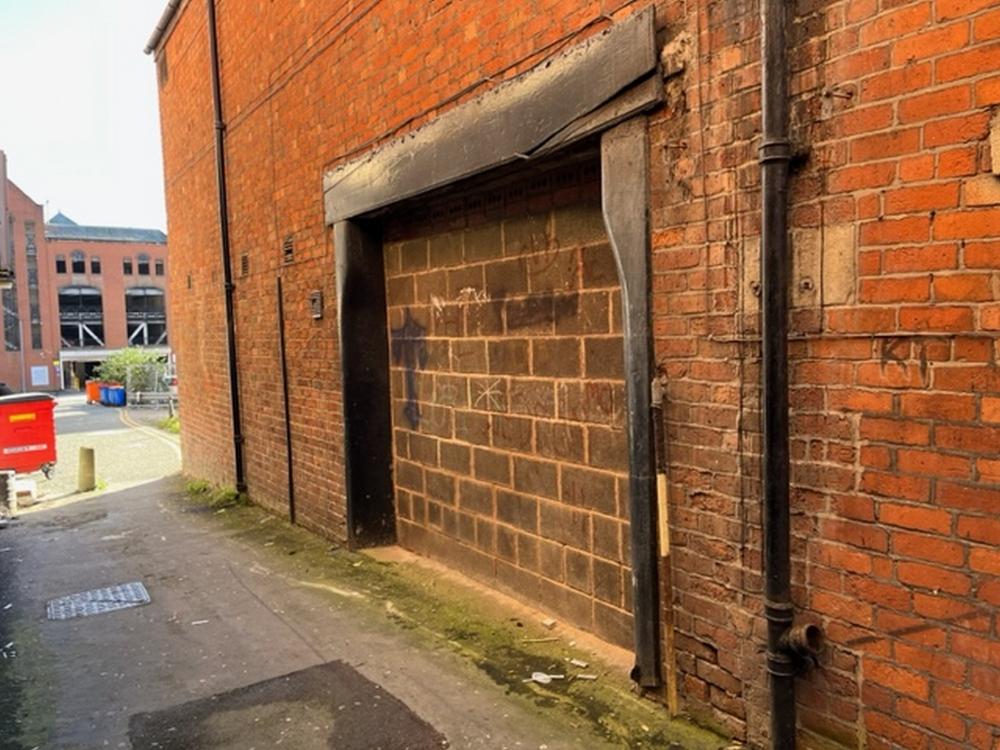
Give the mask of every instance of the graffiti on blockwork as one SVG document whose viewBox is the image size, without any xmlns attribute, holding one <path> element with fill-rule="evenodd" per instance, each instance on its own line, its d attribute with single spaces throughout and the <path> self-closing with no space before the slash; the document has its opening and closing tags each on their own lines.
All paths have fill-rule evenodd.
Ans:
<svg viewBox="0 0 1000 750">
<path fill-rule="evenodd" d="M 406 393 L 406 404 L 403 411 L 412 429 L 417 429 L 420 424 L 421 416 L 417 386 L 417 370 L 425 368 L 429 359 L 426 339 L 427 328 L 413 318 L 410 309 L 406 307 L 402 325 L 391 330 L 391 350 L 394 363 L 402 366 L 404 370 Z"/>
</svg>

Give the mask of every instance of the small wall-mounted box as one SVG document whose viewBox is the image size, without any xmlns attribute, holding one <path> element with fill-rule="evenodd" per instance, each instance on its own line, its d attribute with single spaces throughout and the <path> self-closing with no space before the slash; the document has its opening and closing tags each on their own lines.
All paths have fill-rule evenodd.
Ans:
<svg viewBox="0 0 1000 750">
<path fill-rule="evenodd" d="M 323 318 L 323 294 L 321 290 L 315 290 L 310 293 L 310 307 L 312 318 L 317 320 Z"/>
</svg>

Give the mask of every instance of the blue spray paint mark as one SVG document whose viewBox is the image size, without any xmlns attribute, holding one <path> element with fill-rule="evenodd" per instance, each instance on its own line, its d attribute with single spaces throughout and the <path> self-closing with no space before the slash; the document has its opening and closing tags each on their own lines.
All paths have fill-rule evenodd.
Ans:
<svg viewBox="0 0 1000 750">
<path fill-rule="evenodd" d="M 418 398 L 416 379 L 416 370 L 426 368 L 428 357 L 426 342 L 426 329 L 412 317 L 409 307 L 405 309 L 404 323 L 398 328 L 391 329 L 391 344 L 392 356 L 395 364 L 403 366 L 405 371 L 406 397 L 405 415 L 412 429 L 419 428 L 421 416 Z"/>
</svg>

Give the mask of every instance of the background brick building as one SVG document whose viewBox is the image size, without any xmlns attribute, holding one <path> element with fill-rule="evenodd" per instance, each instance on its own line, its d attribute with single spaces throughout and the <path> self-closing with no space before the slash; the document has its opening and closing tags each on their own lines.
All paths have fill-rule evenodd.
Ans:
<svg viewBox="0 0 1000 750">
<path fill-rule="evenodd" d="M 2 291 L 4 321 L 0 359 L 0 379 L 15 390 L 56 390 L 80 386 L 103 359 L 126 346 L 144 346 L 169 355 L 166 310 L 166 235 L 158 230 L 111 227 L 81 226 L 59 212 L 45 224 L 42 208 L 6 177 L 6 158 L 0 151 L 0 177 L 6 189 L 6 242 L 0 267 L 12 267 L 15 273 L 14 289 Z"/>
<path fill-rule="evenodd" d="M 60 342 L 60 358 L 64 371 L 64 382 L 67 387 L 80 387 L 96 365 L 110 354 L 128 346 L 150 348 L 170 355 L 166 307 L 166 274 L 167 258 L 166 235 L 159 230 L 131 228 L 81 226 L 59 212 L 45 227 L 48 266 L 45 272 L 56 289 Z"/>
<path fill-rule="evenodd" d="M 324 212 L 322 178 L 484 94 L 652 6 L 662 68 L 661 105 L 648 115 L 652 326 L 656 364 L 664 380 L 671 553 L 661 598 L 682 704 L 695 716 L 753 744 L 765 741 L 759 461 L 760 24 L 757 2 L 536 2 L 474 5 L 382 1 L 362 6 L 217 4 L 239 390 L 245 483 L 254 500 L 334 539 L 348 536 L 343 366 L 338 336 L 336 247 Z M 995 108 L 1000 102 L 1000 5 L 994 0 L 802 0 L 790 4 L 793 163 L 790 217 L 794 254 L 791 356 L 794 598 L 802 617 L 822 625 L 828 642 L 819 667 L 798 682 L 799 730 L 804 741 L 873 748 L 995 748 L 1000 720 L 1000 520 L 1000 369 L 996 366 L 1000 308 L 1000 161 Z M 600 163 L 585 146 L 544 164 L 390 207 L 378 215 L 387 326 L 367 334 L 386 348 L 392 403 L 394 532 L 402 544 L 455 565 L 623 645 L 630 646 L 630 574 L 620 293 L 599 215 Z M 171 237 L 170 297 L 185 413 L 182 437 L 187 472 L 221 482 L 235 482 L 216 187 L 209 34 L 204 4 L 186 2 L 174 9 L 156 47 Z M 275 394 L 285 366 L 289 398 Z"/>
</svg>

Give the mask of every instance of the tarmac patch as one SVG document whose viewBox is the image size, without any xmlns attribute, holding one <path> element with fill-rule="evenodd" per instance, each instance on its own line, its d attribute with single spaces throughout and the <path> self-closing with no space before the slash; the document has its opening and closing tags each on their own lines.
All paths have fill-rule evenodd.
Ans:
<svg viewBox="0 0 1000 750">
<path fill-rule="evenodd" d="M 55 528 L 69 530 L 77 529 L 88 524 L 103 520 L 107 518 L 108 514 L 108 510 L 91 510 L 72 514 L 58 515 L 52 518 L 48 518 L 37 522 L 37 525 L 48 528 Z"/>
<path fill-rule="evenodd" d="M 129 737 L 133 750 L 179 750 L 187 748 L 217 750 L 284 745 L 305 750 L 438 750 L 449 747 L 447 740 L 400 701 L 344 662 L 335 661 L 159 711 L 132 715 L 129 724 Z"/>
</svg>

